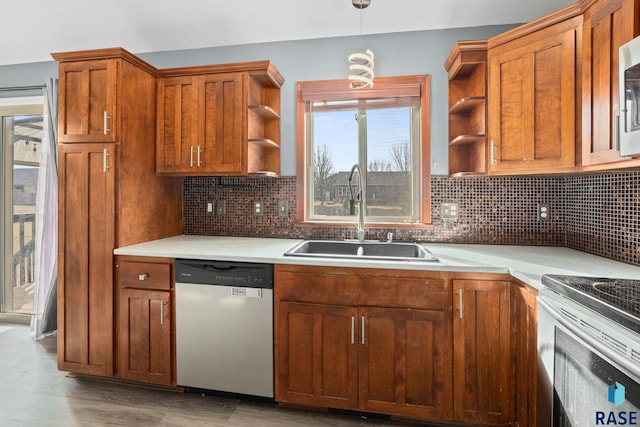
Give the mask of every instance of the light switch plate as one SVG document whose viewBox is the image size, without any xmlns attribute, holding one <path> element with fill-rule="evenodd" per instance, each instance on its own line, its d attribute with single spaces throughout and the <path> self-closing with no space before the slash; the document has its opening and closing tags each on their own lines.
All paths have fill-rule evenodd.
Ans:
<svg viewBox="0 0 640 427">
<path fill-rule="evenodd" d="M 220 216 L 225 215 L 226 213 L 226 201 L 225 199 L 221 199 L 217 201 L 216 208 L 216 214 Z"/>
<path fill-rule="evenodd" d="M 287 217 L 288 215 L 288 204 L 287 200 L 280 200 L 278 203 L 278 215 L 281 217 Z"/>
</svg>

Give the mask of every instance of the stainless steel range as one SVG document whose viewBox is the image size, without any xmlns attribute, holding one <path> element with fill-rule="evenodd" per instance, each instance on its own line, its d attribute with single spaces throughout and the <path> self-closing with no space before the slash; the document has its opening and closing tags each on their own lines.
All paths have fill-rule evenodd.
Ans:
<svg viewBox="0 0 640 427">
<path fill-rule="evenodd" d="M 617 279 L 573 276 L 545 275 L 542 280 L 545 287 L 539 294 L 538 352 L 541 361 L 538 391 L 538 426 L 551 426 L 640 425 L 640 280 Z"/>
</svg>

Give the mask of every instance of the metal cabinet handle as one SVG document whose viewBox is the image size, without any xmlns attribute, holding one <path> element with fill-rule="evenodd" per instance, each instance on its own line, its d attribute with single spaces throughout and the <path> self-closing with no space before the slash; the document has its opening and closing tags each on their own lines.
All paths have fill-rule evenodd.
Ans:
<svg viewBox="0 0 640 427">
<path fill-rule="evenodd" d="M 108 151 L 109 150 L 105 148 L 104 150 L 103 148 L 103 172 L 107 172 L 109 168 L 108 163 L 108 158 L 110 155 Z"/>
<path fill-rule="evenodd" d="M 112 130 L 108 127 L 108 122 L 111 118 L 108 114 L 107 110 L 106 112 L 105 110 L 103 113 L 103 134 L 106 135 Z"/>
<path fill-rule="evenodd" d="M 160 314 L 160 324 L 163 325 L 164 325 L 164 308 L 165 302 L 163 301 L 161 301 Z"/>
<path fill-rule="evenodd" d="M 620 128 L 621 128 L 620 124 L 620 120 L 621 116 L 619 114 L 617 115 L 616 116 L 615 125 L 613 129 L 615 133 L 613 137 L 614 143 L 614 150 L 619 151 L 620 149 Z"/>
<path fill-rule="evenodd" d="M 194 148 L 192 145 L 190 148 L 190 167 L 193 167 L 194 165 Z"/>
<path fill-rule="evenodd" d="M 355 316 L 352 316 L 351 321 L 351 344 L 355 344 Z"/>
<path fill-rule="evenodd" d="M 361 319 L 361 334 L 362 332 L 361 342 L 364 346 L 365 342 L 365 316 L 362 316 Z"/>
<path fill-rule="evenodd" d="M 463 318 L 463 294 L 462 289 L 457 290 L 459 302 L 458 300 L 459 308 L 459 318 Z"/>
<path fill-rule="evenodd" d="M 138 279 L 140 281 L 145 281 L 149 276 L 149 275 L 145 273 L 143 274 L 139 274 Z"/>
<path fill-rule="evenodd" d="M 200 167 L 201 165 L 201 148 L 198 144 L 197 151 L 197 166 Z"/>
<path fill-rule="evenodd" d="M 491 159 L 491 164 L 495 164 L 497 160 L 496 161 L 495 152 L 496 145 L 494 140 L 491 140 L 491 151 L 490 155 Z"/>
</svg>

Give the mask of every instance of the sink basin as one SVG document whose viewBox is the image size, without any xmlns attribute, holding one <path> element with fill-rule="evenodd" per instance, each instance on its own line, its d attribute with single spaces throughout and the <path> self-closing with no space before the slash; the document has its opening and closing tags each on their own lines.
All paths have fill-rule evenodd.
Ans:
<svg viewBox="0 0 640 427">
<path fill-rule="evenodd" d="M 404 261 L 426 261 L 437 262 L 438 260 L 424 247 L 416 243 L 388 242 L 367 241 L 363 242 L 346 240 L 342 241 L 318 240 L 305 240 L 295 246 L 283 255 L 288 256 L 313 257 L 324 257 L 354 259 L 389 260 Z"/>
</svg>

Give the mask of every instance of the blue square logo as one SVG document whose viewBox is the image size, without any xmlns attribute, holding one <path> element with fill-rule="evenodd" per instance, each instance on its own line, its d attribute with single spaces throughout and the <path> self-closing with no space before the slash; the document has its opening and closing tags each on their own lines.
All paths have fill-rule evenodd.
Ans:
<svg viewBox="0 0 640 427">
<path fill-rule="evenodd" d="M 612 403 L 617 407 L 622 404 L 625 400 L 625 387 L 621 383 L 615 382 L 614 384 L 608 387 L 608 401 Z"/>
</svg>

